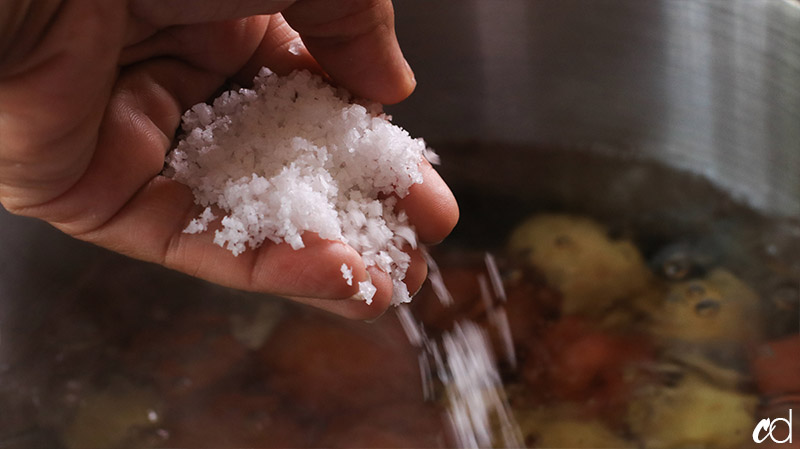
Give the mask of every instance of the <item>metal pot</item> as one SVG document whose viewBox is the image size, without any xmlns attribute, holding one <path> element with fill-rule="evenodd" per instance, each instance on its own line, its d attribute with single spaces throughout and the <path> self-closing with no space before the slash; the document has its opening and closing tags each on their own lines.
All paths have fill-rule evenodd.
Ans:
<svg viewBox="0 0 800 449">
<path fill-rule="evenodd" d="M 490 1 L 404 0 L 396 3 L 397 27 L 401 44 L 419 80 L 418 91 L 407 101 L 390 109 L 398 123 L 432 142 L 471 141 L 579 147 L 645 157 L 706 176 L 736 196 L 771 214 L 800 217 L 800 3 L 796 0 L 704 0 L 691 2 L 618 0 L 584 1 L 524 0 Z M 446 165 L 459 165 L 459 154 L 446 154 Z M 517 154 L 497 154 L 495 158 L 525 158 Z"/>
</svg>

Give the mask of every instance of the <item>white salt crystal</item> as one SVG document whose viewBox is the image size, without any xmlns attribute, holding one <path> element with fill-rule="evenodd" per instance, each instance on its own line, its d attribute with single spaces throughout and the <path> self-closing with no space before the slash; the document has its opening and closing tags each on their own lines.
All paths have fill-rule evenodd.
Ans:
<svg viewBox="0 0 800 449">
<path fill-rule="evenodd" d="M 395 310 L 401 325 L 410 343 L 415 346 L 420 347 L 423 343 L 423 334 L 421 329 L 421 323 L 416 320 L 408 306 L 403 305 L 396 308 Z"/>
<path fill-rule="evenodd" d="M 494 257 L 492 254 L 487 252 L 485 255 L 485 262 L 494 292 L 497 298 L 504 302 L 508 299 L 503 285 L 501 276 Z"/>
<path fill-rule="evenodd" d="M 441 163 L 440 156 L 431 149 L 430 148 L 426 148 L 423 153 L 424 157 L 433 165 L 438 165 Z"/>
<path fill-rule="evenodd" d="M 516 368 L 517 363 L 517 359 L 510 326 L 505 308 L 501 306 L 498 306 L 487 311 L 490 324 L 495 328 L 500 339 L 506 360 L 512 368 Z"/>
<path fill-rule="evenodd" d="M 372 299 L 377 290 L 375 286 L 369 281 L 363 281 L 358 283 L 359 291 L 357 295 L 358 298 L 364 300 L 368 304 L 372 304 Z"/>
<path fill-rule="evenodd" d="M 199 217 L 190 221 L 190 222 L 184 230 L 183 233 L 194 234 L 206 231 L 208 227 L 208 224 L 217 218 L 212 212 L 210 207 L 206 207 Z"/>
<path fill-rule="evenodd" d="M 423 140 L 410 137 L 406 131 L 392 124 L 377 103 L 356 103 L 343 89 L 335 89 L 318 76 L 302 70 L 281 78 L 264 68 L 255 79 L 253 88 L 225 92 L 210 105 L 198 104 L 184 114 L 182 127 L 184 135 L 167 157 L 166 175 L 191 187 L 197 203 L 207 207 L 215 205 L 225 212 L 213 241 L 237 255 L 249 248 L 257 248 L 266 241 L 287 242 L 296 250 L 304 246 L 301 235 L 307 231 L 317 233 L 321 238 L 344 242 L 358 251 L 367 267 L 375 266 L 390 275 L 394 284 L 393 304 L 411 301 L 403 282 L 410 260 L 401 250 L 404 245 L 416 246 L 416 235 L 405 214 L 395 211 L 396 198 L 405 196 L 412 184 L 423 182 L 418 165 L 424 159 L 436 159 Z M 211 220 L 202 215 L 187 226 L 186 232 L 203 232 Z M 359 284 L 361 295 L 370 303 L 376 289 L 370 282 Z"/>
<path fill-rule="evenodd" d="M 449 290 L 445 284 L 440 270 L 436 262 L 427 250 L 423 246 L 422 254 L 428 267 L 428 278 L 430 281 L 434 292 L 441 304 L 447 307 L 453 304 L 454 300 Z"/>
<path fill-rule="evenodd" d="M 297 56 L 301 54 L 305 47 L 302 41 L 299 37 L 292 40 L 293 41 L 289 44 L 288 51 L 290 53 Z"/>
<path fill-rule="evenodd" d="M 353 280 L 353 276 L 352 269 L 345 264 L 342 264 L 341 268 L 340 269 L 346 282 L 348 286 L 352 286 Z"/>
</svg>

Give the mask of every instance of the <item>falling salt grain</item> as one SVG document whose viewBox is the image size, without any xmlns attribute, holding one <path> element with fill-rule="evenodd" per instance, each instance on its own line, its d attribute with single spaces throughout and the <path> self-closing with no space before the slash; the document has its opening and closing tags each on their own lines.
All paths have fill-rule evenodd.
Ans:
<svg viewBox="0 0 800 449">
<path fill-rule="evenodd" d="M 491 310 L 493 307 L 493 300 L 492 295 L 490 291 L 488 282 L 489 282 L 484 274 L 478 274 L 477 278 L 479 286 L 480 296 L 482 302 L 484 306 L 487 310 Z"/>
<path fill-rule="evenodd" d="M 517 359 L 510 326 L 505 308 L 499 306 L 490 310 L 488 314 L 489 321 L 497 331 L 501 342 L 506 360 L 512 368 L 515 368 L 517 364 Z"/>
<path fill-rule="evenodd" d="M 513 418 L 510 407 L 505 396 L 499 373 L 496 367 L 487 334 L 476 324 L 467 321 L 456 324 L 453 330 L 445 334 L 442 342 L 446 355 L 449 378 L 446 382 L 449 402 L 448 417 L 456 436 L 458 447 L 494 447 L 492 423 L 495 418 L 499 423 L 504 447 L 523 447 L 521 431 Z"/>
<path fill-rule="evenodd" d="M 423 399 L 427 401 L 435 399 L 435 390 L 432 373 L 428 356 L 425 352 L 421 352 L 418 356 L 418 360 L 423 390 Z"/>
<path fill-rule="evenodd" d="M 447 307 L 453 304 L 453 298 L 449 290 L 445 284 L 440 270 L 436 262 L 427 250 L 423 248 L 422 255 L 428 267 L 428 279 L 430 280 L 435 296 L 437 297 L 441 304 Z"/>
<path fill-rule="evenodd" d="M 395 309 L 400 323 L 404 331 L 409 342 L 414 346 L 421 347 L 423 343 L 423 334 L 421 330 L 421 323 L 418 323 L 414 317 L 410 309 L 406 305 L 401 305 Z"/>
<path fill-rule="evenodd" d="M 485 255 L 485 262 L 492 286 L 495 294 L 497 298 L 504 302 L 507 300 L 506 293 L 503 284 L 501 276 L 497 267 L 496 261 L 493 255 L 487 252 Z"/>
</svg>

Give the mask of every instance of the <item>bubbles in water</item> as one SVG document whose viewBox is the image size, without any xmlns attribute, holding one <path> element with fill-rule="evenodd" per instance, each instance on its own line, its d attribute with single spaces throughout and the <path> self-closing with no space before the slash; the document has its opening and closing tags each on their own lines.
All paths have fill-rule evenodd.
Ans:
<svg viewBox="0 0 800 449">
<path fill-rule="evenodd" d="M 668 246 L 660 250 L 651 258 L 651 265 L 657 274 L 670 281 L 681 281 L 695 277 L 702 276 L 709 266 L 713 265 L 716 257 L 713 250 L 700 244 L 678 243 Z"/>
<path fill-rule="evenodd" d="M 719 312 L 721 304 L 718 300 L 710 298 L 706 298 L 698 302 L 695 306 L 695 312 L 698 316 L 705 317 L 711 317 L 715 315 Z"/>
</svg>

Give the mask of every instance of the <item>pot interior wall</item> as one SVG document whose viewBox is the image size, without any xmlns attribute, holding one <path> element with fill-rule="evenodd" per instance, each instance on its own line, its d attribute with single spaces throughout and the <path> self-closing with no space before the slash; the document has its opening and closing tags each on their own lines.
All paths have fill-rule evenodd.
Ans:
<svg viewBox="0 0 800 449">
<path fill-rule="evenodd" d="M 419 81 L 418 90 L 409 100 L 389 109 L 399 124 L 433 142 L 524 143 L 531 147 L 574 147 L 641 156 L 707 176 L 735 195 L 772 214 L 800 217 L 800 6 L 795 0 L 749 1 L 642 2 L 634 0 L 569 1 L 539 0 L 480 1 L 406 0 L 395 4 L 399 39 Z M 520 158 L 514 151 L 492 153 L 485 163 L 489 168 L 497 158 Z M 459 153 L 444 155 L 447 164 L 459 164 Z"/>
</svg>

